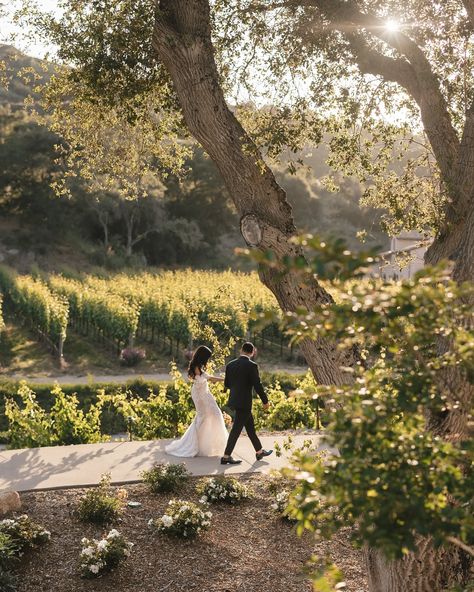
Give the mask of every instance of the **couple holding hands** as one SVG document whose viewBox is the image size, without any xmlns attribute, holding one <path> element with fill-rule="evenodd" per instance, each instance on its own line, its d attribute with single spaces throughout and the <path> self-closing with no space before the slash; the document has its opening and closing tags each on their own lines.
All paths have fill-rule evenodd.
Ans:
<svg viewBox="0 0 474 592">
<path fill-rule="evenodd" d="M 193 383 L 191 394 L 196 410 L 196 416 L 181 438 L 170 443 L 165 449 L 168 454 L 181 457 L 204 456 L 218 456 L 224 452 L 220 462 L 224 465 L 228 464 L 233 465 L 243 462 L 232 457 L 233 450 L 244 427 L 248 436 L 254 447 L 257 461 L 272 454 L 272 450 L 264 450 L 256 432 L 252 412 L 253 388 L 264 403 L 264 408 L 268 408 L 268 400 L 260 379 L 258 366 L 253 360 L 256 350 L 252 343 L 247 342 L 242 345 L 240 356 L 226 365 L 225 378 L 210 375 L 204 370 L 213 353 L 207 346 L 198 346 L 188 367 L 188 374 Z M 224 388 L 230 392 L 228 406 L 236 412 L 230 434 L 226 429 L 222 413 L 209 389 L 208 382 L 224 382 Z"/>
</svg>

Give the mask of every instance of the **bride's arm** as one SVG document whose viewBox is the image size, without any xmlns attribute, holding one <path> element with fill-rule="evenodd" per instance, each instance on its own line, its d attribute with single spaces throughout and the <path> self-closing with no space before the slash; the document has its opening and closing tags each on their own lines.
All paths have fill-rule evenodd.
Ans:
<svg viewBox="0 0 474 592">
<path fill-rule="evenodd" d="M 215 376 L 209 375 L 207 378 L 208 381 L 212 383 L 223 382 L 224 382 L 224 378 L 222 377 Z"/>
</svg>

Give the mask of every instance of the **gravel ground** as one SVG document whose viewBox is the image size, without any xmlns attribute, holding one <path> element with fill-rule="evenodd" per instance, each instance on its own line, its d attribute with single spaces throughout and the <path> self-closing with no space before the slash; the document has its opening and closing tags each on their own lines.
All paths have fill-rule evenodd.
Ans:
<svg viewBox="0 0 474 592">
<path fill-rule="evenodd" d="M 343 572 L 347 583 L 346 592 L 367 592 L 367 587 L 360 554 L 349 545 L 349 532 L 342 532 L 330 542 L 315 543 L 309 533 L 299 538 L 291 525 L 276 518 L 270 506 L 272 500 L 268 490 L 268 477 L 253 475 L 241 478 L 253 489 L 254 497 L 234 506 L 212 505 L 213 516 L 210 530 L 194 541 L 175 540 L 152 532 L 147 526 L 148 518 L 161 516 L 171 496 L 167 494 L 153 495 L 141 484 L 126 487 L 130 500 L 141 502 L 142 506 L 136 509 L 127 508 L 120 522 L 114 526 L 135 544 L 130 558 L 115 571 L 96 580 L 82 580 L 78 574 L 78 561 L 81 537 L 98 537 L 105 531 L 99 527 L 81 523 L 72 516 L 72 512 L 84 490 L 78 489 L 24 493 L 23 512 L 52 532 L 51 542 L 24 559 L 18 571 L 20 583 L 18 592 L 177 592 L 185 591 L 214 592 L 311 592 L 312 586 L 304 571 L 307 560 L 315 553 L 321 557 L 328 555 Z M 177 497 L 197 501 L 197 496 L 194 490 L 196 479 L 191 479 Z"/>
</svg>

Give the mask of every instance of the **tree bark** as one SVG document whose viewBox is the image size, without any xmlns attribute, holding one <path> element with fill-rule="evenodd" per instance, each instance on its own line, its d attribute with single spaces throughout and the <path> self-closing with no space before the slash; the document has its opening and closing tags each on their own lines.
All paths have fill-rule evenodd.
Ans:
<svg viewBox="0 0 474 592">
<path fill-rule="evenodd" d="M 466 584 L 472 575 L 469 565 L 468 555 L 458 547 L 453 545 L 446 547 L 434 548 L 430 538 L 420 538 L 417 545 L 417 552 L 408 554 L 403 560 L 388 562 L 379 550 L 366 548 L 364 552 L 369 576 L 369 591 L 374 592 L 442 592 L 453 589 L 456 585 L 461 586 Z"/>
<path fill-rule="evenodd" d="M 257 239 L 256 243 L 243 231 L 247 243 L 264 251 L 272 251 L 280 261 L 287 257 L 295 257 L 302 254 L 301 249 L 291 241 L 296 234 L 291 208 L 284 191 L 277 183 L 272 172 L 265 164 L 255 145 L 226 104 L 215 62 L 211 36 L 209 5 L 208 0 L 160 0 L 157 12 L 153 43 L 159 58 L 170 74 L 189 130 L 213 160 L 221 173 L 243 223 L 251 217 Z M 319 303 L 331 304 L 332 298 L 312 276 L 291 271 L 283 274 L 276 270 L 263 268 L 259 272 L 263 282 L 274 294 L 283 311 L 293 311 L 298 307 L 312 308 Z M 321 340 L 315 341 L 306 340 L 300 345 L 318 383 L 340 385 L 350 381 L 350 374 L 340 369 L 353 363 L 352 354 L 339 351 L 334 345 Z"/>
<path fill-rule="evenodd" d="M 97 208 L 96 210 L 98 215 L 99 223 L 101 224 L 103 231 L 103 243 L 105 252 L 107 252 L 109 248 L 109 216 L 108 212 L 104 212 Z"/>
</svg>

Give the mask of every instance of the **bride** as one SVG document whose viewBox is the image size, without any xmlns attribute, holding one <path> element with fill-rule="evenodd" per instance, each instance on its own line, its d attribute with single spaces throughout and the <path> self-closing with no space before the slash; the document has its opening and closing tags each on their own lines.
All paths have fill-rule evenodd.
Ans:
<svg viewBox="0 0 474 592">
<path fill-rule="evenodd" d="M 165 447 L 166 453 L 180 457 L 207 456 L 219 456 L 225 448 L 228 436 L 222 413 L 208 387 L 208 382 L 224 382 L 223 378 L 212 376 L 205 372 L 206 365 L 211 357 L 213 352 L 207 347 L 202 345 L 197 348 L 189 365 L 188 374 L 193 383 L 191 391 L 191 395 L 196 409 L 196 416 L 184 434 L 179 440 L 175 440 Z"/>
</svg>

